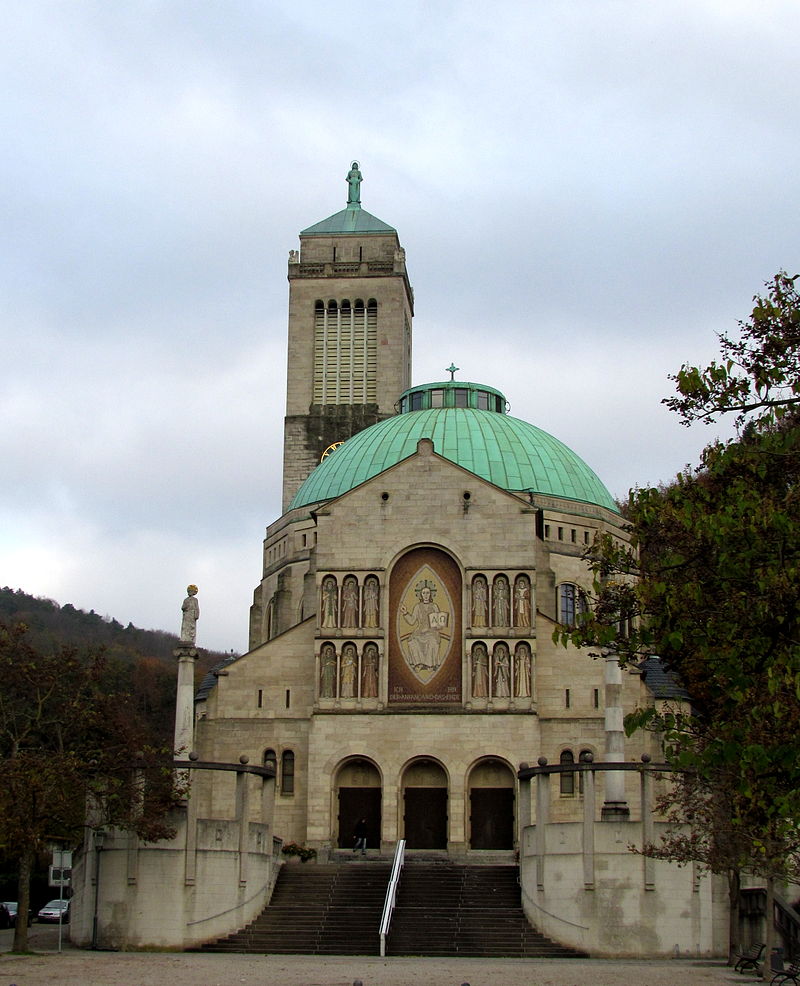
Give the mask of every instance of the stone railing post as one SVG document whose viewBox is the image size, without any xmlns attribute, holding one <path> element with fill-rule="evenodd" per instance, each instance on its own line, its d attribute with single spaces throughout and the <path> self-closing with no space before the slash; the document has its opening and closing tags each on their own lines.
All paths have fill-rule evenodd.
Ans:
<svg viewBox="0 0 800 986">
<path fill-rule="evenodd" d="M 624 762 L 624 741 L 622 691 L 622 673 L 616 654 L 612 652 L 605 652 L 605 762 Z M 605 776 L 605 798 L 601 814 L 602 821 L 627 821 L 630 813 L 625 794 L 625 774 L 620 771 L 606 771 Z"/>
<path fill-rule="evenodd" d="M 642 830 L 642 848 L 653 844 L 654 838 L 653 795 L 653 781 L 652 774 L 648 767 L 652 757 L 645 753 L 641 757 L 643 768 L 641 772 L 641 808 Z M 655 861 L 651 856 L 643 855 L 644 879 L 644 890 L 649 891 L 655 890 Z"/>
<path fill-rule="evenodd" d="M 236 776 L 235 809 L 235 816 L 238 823 L 239 879 L 240 886 L 245 886 L 247 879 L 249 856 L 249 845 L 248 841 L 249 829 L 249 795 L 248 774 L 244 771 L 237 771 Z M 238 759 L 241 764 L 245 765 L 250 761 L 247 756 L 243 755 Z"/>
<path fill-rule="evenodd" d="M 583 809 L 583 831 L 582 846 L 584 890 L 594 890 L 594 853 L 595 841 L 594 837 L 595 809 L 595 771 L 589 768 L 580 774 L 583 781 L 584 802 Z M 593 760 L 593 755 L 589 752 L 583 762 L 591 764 Z"/>
<path fill-rule="evenodd" d="M 540 891 L 544 889 L 544 868 L 546 848 L 546 829 L 549 819 L 550 797 L 550 774 L 543 773 L 537 776 L 536 805 L 536 871 L 537 887 Z M 538 766 L 546 766 L 548 761 L 546 757 L 538 757 Z"/>
</svg>

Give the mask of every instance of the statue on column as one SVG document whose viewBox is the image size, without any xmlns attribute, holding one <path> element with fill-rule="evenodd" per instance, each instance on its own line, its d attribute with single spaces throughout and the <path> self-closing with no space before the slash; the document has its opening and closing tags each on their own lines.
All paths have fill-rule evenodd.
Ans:
<svg viewBox="0 0 800 986">
<path fill-rule="evenodd" d="M 196 585 L 192 584 L 187 587 L 188 594 L 182 605 L 182 616 L 180 636 L 181 642 L 194 644 L 196 641 L 196 623 L 200 616 L 199 604 L 196 597 L 198 590 Z"/>
<path fill-rule="evenodd" d="M 347 176 L 346 180 L 348 184 L 348 196 L 347 205 L 360 204 L 360 185 L 363 179 L 357 161 L 353 161 L 351 168 Z"/>
</svg>

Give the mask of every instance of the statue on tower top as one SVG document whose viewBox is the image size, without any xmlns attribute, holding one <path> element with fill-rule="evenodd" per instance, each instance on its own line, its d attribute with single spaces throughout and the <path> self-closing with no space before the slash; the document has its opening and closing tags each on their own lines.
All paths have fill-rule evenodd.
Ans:
<svg viewBox="0 0 800 986">
<path fill-rule="evenodd" d="M 353 161 L 349 172 L 346 178 L 348 185 L 348 198 L 347 202 L 348 206 L 355 205 L 360 205 L 360 186 L 363 179 L 357 161 Z"/>
<path fill-rule="evenodd" d="M 196 597 L 198 590 L 196 585 L 192 584 L 187 587 L 188 594 L 182 605 L 182 617 L 180 637 L 181 642 L 190 643 L 194 644 L 196 641 L 196 624 L 200 615 L 199 604 Z"/>
</svg>

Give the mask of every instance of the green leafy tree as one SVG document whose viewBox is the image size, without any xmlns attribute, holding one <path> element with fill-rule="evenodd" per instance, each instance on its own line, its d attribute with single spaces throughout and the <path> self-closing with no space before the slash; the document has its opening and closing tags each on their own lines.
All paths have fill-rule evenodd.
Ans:
<svg viewBox="0 0 800 986">
<path fill-rule="evenodd" d="M 167 814 L 183 793 L 175 786 L 175 773 L 171 768 L 171 750 L 149 746 L 132 708 L 129 693 L 115 690 L 109 680 L 104 657 L 97 652 L 82 660 L 72 649 L 37 650 L 28 643 L 25 626 L 0 626 L 0 772 L 0 844 L 6 853 L 17 861 L 19 914 L 26 915 L 30 901 L 30 880 L 35 858 L 55 839 L 77 844 L 82 837 L 87 803 L 91 801 L 103 823 L 136 831 L 146 841 L 171 835 Z M 14 950 L 27 950 L 27 922 L 16 922 Z"/>
<path fill-rule="evenodd" d="M 768 285 L 736 339 L 720 336 L 722 358 L 703 369 L 685 365 L 674 378 L 679 395 L 666 401 L 687 423 L 733 413 L 737 418 L 737 438 L 707 445 L 697 469 L 684 471 L 667 487 L 632 490 L 626 509 L 631 537 L 630 546 L 600 538 L 588 554 L 596 576 L 594 602 L 582 625 L 560 635 L 576 644 L 615 648 L 623 664 L 656 654 L 681 678 L 692 697 L 691 712 L 640 711 L 628 719 L 628 726 L 659 729 L 670 761 L 693 781 L 676 785 L 673 819 L 686 821 L 693 835 L 664 847 L 677 859 L 695 858 L 721 873 L 747 868 L 771 881 L 796 872 L 800 800 L 800 526 L 800 302 L 793 277 L 780 272 Z M 723 791 L 727 810 L 712 817 L 690 811 L 686 790 L 694 790 L 699 803 Z M 717 826 L 710 842 L 701 837 L 711 822 Z"/>
</svg>

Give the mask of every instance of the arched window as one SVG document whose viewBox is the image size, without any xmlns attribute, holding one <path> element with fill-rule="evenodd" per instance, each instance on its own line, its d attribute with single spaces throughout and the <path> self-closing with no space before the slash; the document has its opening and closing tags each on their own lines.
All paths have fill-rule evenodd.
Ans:
<svg viewBox="0 0 800 986">
<path fill-rule="evenodd" d="M 575 778 L 574 771 L 565 771 L 560 774 L 560 792 L 562 796 L 567 795 L 574 795 L 575 789 Z M 560 756 L 560 763 L 562 767 L 573 766 L 575 761 L 572 751 L 568 750 L 563 750 Z"/>
<path fill-rule="evenodd" d="M 284 795 L 289 795 L 294 793 L 295 756 L 292 750 L 284 750 L 281 757 L 281 793 Z"/>
<path fill-rule="evenodd" d="M 263 756 L 263 765 L 266 767 L 271 767 L 275 770 L 277 776 L 277 757 L 274 749 L 265 749 Z"/>
<path fill-rule="evenodd" d="M 562 583 L 558 588 L 558 621 L 567 626 L 575 626 L 587 609 L 587 603 L 585 594 L 579 587 L 571 583 Z"/>
</svg>

